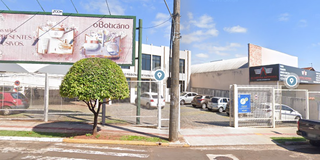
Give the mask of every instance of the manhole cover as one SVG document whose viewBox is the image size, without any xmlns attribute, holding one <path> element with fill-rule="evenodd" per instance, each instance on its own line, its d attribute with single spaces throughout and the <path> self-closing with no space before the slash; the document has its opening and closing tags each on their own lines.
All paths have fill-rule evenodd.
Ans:
<svg viewBox="0 0 320 160">
<path fill-rule="evenodd" d="M 212 154 L 207 154 L 207 157 L 211 160 L 240 160 L 238 158 L 231 154 L 227 154 L 223 155 L 222 154 L 218 155 Z"/>
</svg>

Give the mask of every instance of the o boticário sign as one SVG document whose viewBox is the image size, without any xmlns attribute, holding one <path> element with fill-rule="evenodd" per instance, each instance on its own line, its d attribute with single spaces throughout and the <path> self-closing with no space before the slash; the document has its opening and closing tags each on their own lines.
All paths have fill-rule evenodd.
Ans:
<svg viewBox="0 0 320 160">
<path fill-rule="evenodd" d="M 94 57 L 108 58 L 119 64 L 125 64 L 134 65 L 135 51 L 134 47 L 135 43 L 136 17 L 132 16 L 117 16 L 99 15 L 83 14 L 63 13 L 63 15 L 54 15 L 50 12 L 30 12 L 8 11 L 0 11 L 0 38 L 1 54 L 0 61 L 53 62 L 58 62 L 73 63 L 83 58 Z"/>
</svg>

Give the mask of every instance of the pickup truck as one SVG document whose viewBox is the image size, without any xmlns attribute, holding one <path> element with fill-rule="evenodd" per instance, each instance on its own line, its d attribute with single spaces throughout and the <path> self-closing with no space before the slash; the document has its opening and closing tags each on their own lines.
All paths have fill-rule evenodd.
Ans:
<svg viewBox="0 0 320 160">
<path fill-rule="evenodd" d="M 305 119 L 299 119 L 298 124 L 298 129 L 296 133 L 298 133 L 296 134 L 304 137 L 304 138 L 308 139 L 311 145 L 315 146 L 320 147 L 320 121 L 309 120 Z"/>
</svg>

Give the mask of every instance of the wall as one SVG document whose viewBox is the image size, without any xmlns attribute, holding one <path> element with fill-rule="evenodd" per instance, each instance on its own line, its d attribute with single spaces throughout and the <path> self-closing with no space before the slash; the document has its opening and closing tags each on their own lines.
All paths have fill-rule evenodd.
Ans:
<svg viewBox="0 0 320 160">
<path fill-rule="evenodd" d="M 192 88 L 206 88 L 222 90 L 229 90 L 230 85 L 235 84 L 243 85 L 247 85 L 249 82 L 249 72 L 248 68 L 244 68 L 242 69 L 238 69 L 222 71 L 211 72 L 203 73 L 196 73 L 191 75 L 191 77 L 192 81 L 190 81 Z"/>
</svg>

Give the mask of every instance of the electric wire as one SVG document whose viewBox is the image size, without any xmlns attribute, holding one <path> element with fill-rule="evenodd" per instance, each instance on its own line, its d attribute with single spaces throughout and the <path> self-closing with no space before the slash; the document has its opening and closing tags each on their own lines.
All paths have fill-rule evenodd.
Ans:
<svg viewBox="0 0 320 160">
<path fill-rule="evenodd" d="M 38 3 L 41 8 L 42 8 L 43 12 L 45 12 L 45 11 L 39 1 L 37 0 Z"/>
<path fill-rule="evenodd" d="M 10 11 L 9 7 L 5 4 L 6 3 L 2 1 L 4 0 L 1 0 L 2 2 L 6 7 L 9 11 Z"/>
<path fill-rule="evenodd" d="M 145 27 L 142 29 L 150 29 L 155 28 L 164 24 L 170 20 L 171 18 L 172 20 L 171 16 L 169 19 L 165 21 L 154 26 L 149 27 Z"/>
<path fill-rule="evenodd" d="M 14 32 L 23 25 L 36 16 L 39 12 L 38 12 L 31 17 L 22 23 L 10 32 L 3 37 L 0 43 L 1 44 L 5 43 L 4 42 L 7 38 L 7 36 Z"/>
<path fill-rule="evenodd" d="M 107 0 L 105 0 L 109 13 L 110 16 L 111 14 L 111 13 Z"/>
<path fill-rule="evenodd" d="M 77 13 L 78 13 L 78 11 L 75 6 L 72 0 L 71 1 L 71 2 L 73 6 Z"/>
</svg>

